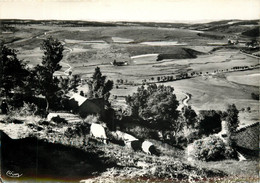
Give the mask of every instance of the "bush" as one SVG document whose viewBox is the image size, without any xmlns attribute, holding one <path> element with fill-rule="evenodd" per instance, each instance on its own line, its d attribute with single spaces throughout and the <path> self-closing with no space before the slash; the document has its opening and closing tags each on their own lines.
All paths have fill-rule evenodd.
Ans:
<svg viewBox="0 0 260 183">
<path fill-rule="evenodd" d="M 200 160 L 207 161 L 216 161 L 226 159 L 237 158 L 236 150 L 235 152 L 231 147 L 227 146 L 221 138 L 213 135 L 203 139 L 197 140 L 193 143 L 193 146 L 192 155 L 196 158 Z"/>
<path fill-rule="evenodd" d="M 251 98 L 255 100 L 259 100 L 259 94 L 253 93 L 251 93 Z"/>
<path fill-rule="evenodd" d="M 156 130 L 149 129 L 145 127 L 140 126 L 136 126 L 133 128 L 128 128 L 127 133 L 133 134 L 136 138 L 141 139 L 145 139 L 149 138 L 154 139 L 159 139 L 158 134 Z"/>
<path fill-rule="evenodd" d="M 90 125 L 86 123 L 81 123 L 77 124 L 73 129 L 73 127 L 69 127 L 65 132 L 65 136 L 70 137 L 70 138 L 73 137 L 84 137 L 88 134 L 90 133 Z"/>
</svg>

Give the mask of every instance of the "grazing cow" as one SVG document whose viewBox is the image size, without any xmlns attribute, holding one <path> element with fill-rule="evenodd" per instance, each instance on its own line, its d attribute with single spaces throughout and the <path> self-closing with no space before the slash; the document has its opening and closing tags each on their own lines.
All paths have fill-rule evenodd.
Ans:
<svg viewBox="0 0 260 183">
<path fill-rule="evenodd" d="M 126 144 L 128 145 L 135 151 L 141 151 L 142 149 L 142 145 L 143 141 L 137 140 L 133 140 L 135 141 L 132 141 Z"/>
<path fill-rule="evenodd" d="M 117 130 L 116 133 L 118 139 L 122 140 L 126 143 L 133 141 L 138 140 L 138 139 L 131 135 Z"/>
<path fill-rule="evenodd" d="M 142 147 L 141 145 L 143 151 L 148 154 L 150 155 L 154 155 L 159 156 L 159 152 L 158 151 L 153 144 L 153 143 L 150 142 L 146 140 L 142 143 Z"/>
<path fill-rule="evenodd" d="M 91 136 L 93 136 L 98 139 L 102 139 L 102 140 L 106 145 L 107 143 L 107 137 L 105 132 L 105 128 L 101 125 L 96 123 L 92 123 L 90 127 L 90 132 Z"/>
</svg>

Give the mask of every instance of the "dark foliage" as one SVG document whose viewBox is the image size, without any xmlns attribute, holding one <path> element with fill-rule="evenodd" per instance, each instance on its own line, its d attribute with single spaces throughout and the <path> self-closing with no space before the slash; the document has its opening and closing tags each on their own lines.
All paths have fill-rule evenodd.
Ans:
<svg viewBox="0 0 260 183">
<path fill-rule="evenodd" d="M 184 106 L 182 109 L 182 114 L 187 127 L 189 127 L 194 128 L 196 124 L 197 120 L 197 115 L 195 111 L 190 107 L 192 106 Z"/>
<path fill-rule="evenodd" d="M 108 100 L 110 96 L 110 91 L 112 90 L 113 86 L 113 81 L 109 80 L 106 81 L 106 76 L 103 76 L 101 72 L 99 67 L 97 67 L 96 66 L 95 71 L 92 77 L 92 80 L 89 80 L 88 84 L 89 88 L 89 90 L 88 94 L 87 94 L 89 98 L 104 98 L 106 102 L 106 105 L 110 105 L 108 101 Z"/>
<path fill-rule="evenodd" d="M 233 105 L 228 105 L 227 112 L 225 113 L 226 117 L 225 119 L 226 119 L 228 126 L 228 131 L 231 133 L 235 132 L 237 128 L 239 123 L 238 116 L 239 112 L 235 105 L 236 104 L 231 104 Z"/>
<path fill-rule="evenodd" d="M 5 46 L 1 44 L 0 47 L 0 95 L 7 97 L 11 97 L 10 96 L 11 91 L 22 92 L 22 87 L 24 87 L 24 81 L 26 77 L 27 77 L 29 73 L 26 69 L 26 64 L 17 58 L 17 51 L 13 49 L 10 49 Z"/>
<path fill-rule="evenodd" d="M 200 111 L 197 128 L 198 128 L 201 134 L 207 135 L 220 132 L 221 130 L 221 115 L 222 115 L 221 111 L 209 110 L 207 111 Z"/>
<path fill-rule="evenodd" d="M 259 100 L 259 94 L 255 93 L 251 93 L 251 95 L 252 99 L 257 100 Z"/>
<path fill-rule="evenodd" d="M 259 37 L 259 27 L 256 27 L 252 29 L 244 32 L 241 34 L 243 35 L 251 37 Z"/>
</svg>

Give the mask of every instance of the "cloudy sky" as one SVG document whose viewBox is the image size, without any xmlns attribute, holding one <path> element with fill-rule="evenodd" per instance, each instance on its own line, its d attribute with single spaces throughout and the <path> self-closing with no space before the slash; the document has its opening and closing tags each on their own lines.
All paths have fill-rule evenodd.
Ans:
<svg viewBox="0 0 260 183">
<path fill-rule="evenodd" d="M 31 19 L 51 19 L 74 20 L 106 21 L 146 21 L 169 22 L 176 22 L 180 21 L 189 22 L 189 21 L 194 22 L 195 21 L 200 22 L 212 20 L 233 19 L 260 19 L 260 0 L 72 0 L 0 0 L 0 19 L 10 18 Z"/>
</svg>

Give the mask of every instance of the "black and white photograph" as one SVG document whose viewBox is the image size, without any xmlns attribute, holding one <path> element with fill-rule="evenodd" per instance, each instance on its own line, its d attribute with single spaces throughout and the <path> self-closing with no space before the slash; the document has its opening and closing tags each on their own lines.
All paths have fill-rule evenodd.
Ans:
<svg viewBox="0 0 260 183">
<path fill-rule="evenodd" d="M 259 163 L 260 83 L 260 34 L 260 0 L 61 0 L 0 0 L 0 183 L 256 183 L 260 181 Z"/>
</svg>

